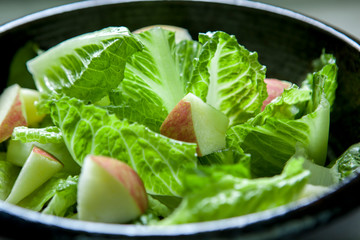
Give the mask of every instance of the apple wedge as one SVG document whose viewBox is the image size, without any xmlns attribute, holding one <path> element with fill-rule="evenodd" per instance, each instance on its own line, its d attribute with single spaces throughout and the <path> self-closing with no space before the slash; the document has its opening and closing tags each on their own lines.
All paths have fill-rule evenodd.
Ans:
<svg viewBox="0 0 360 240">
<path fill-rule="evenodd" d="M 146 211 L 148 204 L 147 195 L 142 181 L 136 172 L 128 165 L 118 160 L 109 157 L 88 155 L 85 159 L 82 168 L 79 178 L 78 187 L 78 215 L 80 220 L 111 223 L 125 223 L 136 218 Z"/>
<path fill-rule="evenodd" d="M 33 148 L 35 146 L 45 151 L 54 157 L 64 165 L 61 171 L 67 172 L 72 175 L 78 175 L 80 172 L 80 167 L 73 159 L 71 155 L 67 149 L 64 143 L 47 143 L 43 144 L 36 142 L 29 142 L 25 143 L 20 140 L 9 139 L 8 148 L 6 154 L 6 159 L 10 162 L 17 166 L 22 167 L 25 163 Z"/>
<path fill-rule="evenodd" d="M 56 173 L 62 169 L 63 165 L 55 158 L 51 155 L 41 149 L 34 146 L 29 156 L 20 172 L 8 197 L 5 201 L 14 204 L 16 204 L 27 196 L 53 176 Z"/>
<path fill-rule="evenodd" d="M 203 156 L 224 148 L 226 145 L 225 137 L 229 122 L 229 119 L 220 111 L 207 104 L 199 98 L 191 93 L 189 93 L 177 104 L 164 121 L 160 129 L 160 133 L 170 138 L 191 143 L 197 143 L 198 147 L 197 152 L 199 156 Z"/>
<path fill-rule="evenodd" d="M 14 128 L 18 126 L 27 126 L 27 121 L 26 116 L 25 109 L 22 98 L 20 92 L 21 89 L 19 85 L 14 84 L 4 90 L 0 97 L 0 142 L 7 140 L 11 135 Z"/>
<path fill-rule="evenodd" d="M 37 109 L 35 104 L 38 100 L 39 102 L 40 94 L 38 91 L 31 89 L 25 88 L 21 88 L 20 94 L 21 94 L 25 108 L 26 115 L 28 124 L 31 127 L 37 127 L 40 122 L 44 119 L 45 115 L 46 114 L 40 114 Z"/>
<path fill-rule="evenodd" d="M 268 96 L 264 101 L 262 106 L 262 110 L 264 110 L 267 104 L 268 104 L 277 97 L 281 95 L 285 89 L 291 88 L 292 84 L 291 82 L 275 79 L 269 79 L 271 78 L 263 80 L 266 82 Z"/>
</svg>

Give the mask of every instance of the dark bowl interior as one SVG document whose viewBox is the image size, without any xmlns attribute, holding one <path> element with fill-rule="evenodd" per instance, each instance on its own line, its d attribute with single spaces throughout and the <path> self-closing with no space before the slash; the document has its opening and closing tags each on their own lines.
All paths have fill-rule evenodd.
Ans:
<svg viewBox="0 0 360 240">
<path fill-rule="evenodd" d="M 10 62 L 17 50 L 30 40 L 36 42 L 42 49 L 46 49 L 68 38 L 87 32 L 110 26 L 126 26 L 131 30 L 154 24 L 168 24 L 187 28 L 195 40 L 199 32 L 221 30 L 235 35 L 240 43 L 250 50 L 258 52 L 260 62 L 267 66 L 267 76 L 299 82 L 304 78 L 311 68 L 311 62 L 320 55 L 323 49 L 335 55 L 339 69 L 337 99 L 331 116 L 330 141 L 330 154 L 338 156 L 353 143 L 359 142 L 360 136 L 360 98 L 360 45 L 338 31 L 319 22 L 290 11 L 254 2 L 240 1 L 233 3 L 218 0 L 210 2 L 196 1 L 87 1 L 43 11 L 12 22 L 0 27 L 0 42 L 2 56 L 0 88 L 4 89 L 8 78 Z M 1 235 L 8 237 L 22 237 L 24 233 L 30 236 L 48 238 L 82 237 L 113 238 L 130 238 L 209 239 L 237 238 L 241 236 L 245 239 L 254 237 L 267 238 L 287 237 L 327 223 L 333 219 L 346 213 L 360 205 L 360 194 L 353 194 L 353 190 L 360 187 L 360 175 L 358 174 L 318 199 L 295 206 L 282 208 L 244 218 L 242 217 L 198 224 L 191 224 L 163 229 L 147 227 L 89 223 L 43 215 L 0 202 L 0 217 Z M 15 228 L 22 229 L 18 231 L 10 230 Z"/>
</svg>

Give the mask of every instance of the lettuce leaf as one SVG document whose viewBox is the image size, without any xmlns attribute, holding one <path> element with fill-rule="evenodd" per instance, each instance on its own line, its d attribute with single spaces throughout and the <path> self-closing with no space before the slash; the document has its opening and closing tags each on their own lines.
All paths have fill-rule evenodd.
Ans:
<svg viewBox="0 0 360 240">
<path fill-rule="evenodd" d="M 193 76 L 186 90 L 193 93 L 204 101 L 227 115 L 230 121 L 230 125 L 234 125 L 242 123 L 259 113 L 261 109 L 262 103 L 267 97 L 266 85 L 264 81 L 266 68 L 258 62 L 258 57 L 256 52 L 250 52 L 237 43 L 235 36 L 219 31 L 199 35 L 199 41 L 203 46 L 202 50 L 199 57 L 196 61 Z"/>
<path fill-rule="evenodd" d="M 332 81 L 336 81 L 335 77 L 337 69 L 335 64 L 325 66 L 318 72 L 312 73 L 312 81 L 302 88 L 294 87 L 284 92 L 281 97 L 269 104 L 264 111 L 244 124 L 235 126 L 228 130 L 228 146 L 235 146 L 239 145 L 245 152 L 251 154 L 251 166 L 252 172 L 255 177 L 268 176 L 279 174 L 287 161 L 295 152 L 297 147 L 303 147 L 311 160 L 318 164 L 323 166 L 326 160 L 330 119 L 330 110 L 331 106 L 326 97 L 327 95 L 334 96 L 336 84 L 332 84 Z"/>
<path fill-rule="evenodd" d="M 19 140 L 25 143 L 28 142 L 37 142 L 41 144 L 52 143 L 64 143 L 60 129 L 56 127 L 52 126 L 49 127 L 43 128 L 38 128 L 18 127 L 14 128 L 12 135 L 12 139 L 15 140 Z"/>
<path fill-rule="evenodd" d="M 11 191 L 12 187 L 15 182 L 18 175 L 20 171 L 20 168 L 11 163 L 7 161 L 5 161 L 5 154 L 2 154 L 2 155 L 4 159 L 0 159 L 0 200 L 4 200 L 7 198 Z"/>
<path fill-rule="evenodd" d="M 289 161 L 281 174 L 270 178 L 262 178 L 254 179 L 242 178 L 241 174 L 237 176 L 226 171 L 219 171 L 215 168 L 207 173 L 202 172 L 195 175 L 187 175 L 186 188 L 188 192 L 179 207 L 167 218 L 160 222 L 161 225 L 179 224 L 215 220 L 244 215 L 269 209 L 286 204 L 294 200 L 298 197 L 306 183 L 310 173 L 302 168 L 304 158 L 294 158 Z"/>
<path fill-rule="evenodd" d="M 340 182 L 341 181 L 342 181 L 347 177 L 354 174 L 354 173 L 360 169 L 360 143 L 356 143 L 351 146 L 333 163 L 331 163 L 332 167 L 331 168 L 336 174 Z"/>
<path fill-rule="evenodd" d="M 69 213 L 68 210 L 76 210 L 71 208 L 76 202 L 77 195 L 77 184 L 78 176 L 70 176 L 66 174 L 62 173 L 58 173 L 53 177 L 46 182 L 27 197 L 18 203 L 19 206 L 36 211 L 46 211 L 43 213 L 50 213 L 59 216 L 66 216 L 66 214 L 72 214 L 75 212 Z"/>
<path fill-rule="evenodd" d="M 125 76 L 118 88 L 113 90 L 109 96 L 110 103 L 106 108 L 109 112 L 114 113 L 121 119 L 125 118 L 132 122 L 144 124 L 152 130 L 158 132 L 162 123 L 168 114 L 179 101 L 186 95 L 185 86 L 192 74 L 193 64 L 193 59 L 198 55 L 201 46 L 198 42 L 190 40 L 184 40 L 175 45 L 174 32 L 157 27 L 139 34 L 138 37 L 144 45 L 144 50 L 135 54 L 128 60 L 125 71 Z"/>
<path fill-rule="evenodd" d="M 125 71 L 125 76 L 119 87 L 124 95 L 136 100 L 143 99 L 146 103 L 151 103 L 157 106 L 163 106 L 169 113 L 173 108 L 185 95 L 185 88 L 187 81 L 185 72 L 192 72 L 192 58 L 197 54 L 199 45 L 195 42 L 190 40 L 181 42 L 179 46 L 175 44 L 175 33 L 161 28 L 153 28 L 138 35 L 139 39 L 144 45 L 144 50 L 135 54 L 128 60 Z"/>
<path fill-rule="evenodd" d="M 35 81 L 37 89 L 41 92 L 48 93 L 63 93 L 75 97 L 93 102 L 98 101 L 108 94 L 108 92 L 117 87 L 123 78 L 125 65 L 128 58 L 134 53 L 142 49 L 142 46 L 138 39 L 131 34 L 127 28 L 123 27 L 110 27 L 78 36 L 65 41 L 41 54 L 35 58 L 27 62 L 27 66 Z"/>
<path fill-rule="evenodd" d="M 42 213 L 47 214 L 58 216 L 65 217 L 73 215 L 76 211 L 77 195 L 77 185 L 79 176 L 69 176 L 68 178 L 64 179 L 56 186 L 56 190 L 55 194 L 42 212 Z"/>
<path fill-rule="evenodd" d="M 89 154 L 109 156 L 129 164 L 141 177 L 148 193 L 152 194 L 169 195 L 180 195 L 182 188 L 181 176 L 186 168 L 193 168 L 197 166 L 196 149 L 196 144 L 186 143 L 172 140 L 150 130 L 144 126 L 136 123 L 131 124 L 126 120 L 120 120 L 114 115 L 108 114 L 107 110 L 91 105 L 87 105 L 83 102 L 75 98 L 71 98 L 64 96 L 48 101 L 51 111 L 51 115 L 54 122 L 61 130 L 66 144 L 73 158 L 81 165 L 85 156 Z"/>
</svg>

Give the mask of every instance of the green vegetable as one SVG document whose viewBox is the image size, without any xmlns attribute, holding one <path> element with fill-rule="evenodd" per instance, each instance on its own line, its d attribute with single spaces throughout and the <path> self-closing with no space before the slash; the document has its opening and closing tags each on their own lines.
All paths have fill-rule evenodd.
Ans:
<svg viewBox="0 0 360 240">
<path fill-rule="evenodd" d="M 72 177 L 62 173 L 59 173 L 53 177 L 49 180 L 27 197 L 21 201 L 18 205 L 22 207 L 30 209 L 36 211 L 41 211 L 45 213 L 52 214 L 59 216 L 65 216 L 68 211 L 76 202 L 76 190 L 78 177 L 76 176 Z"/>
<path fill-rule="evenodd" d="M 257 53 L 248 51 L 242 46 L 238 44 L 235 36 L 219 31 L 199 35 L 199 42 L 203 44 L 203 47 L 199 57 L 196 61 L 193 76 L 188 86 L 188 91 L 198 96 L 205 102 L 226 114 L 230 121 L 230 125 L 234 125 L 242 123 L 259 113 L 261 109 L 262 103 L 267 97 L 266 85 L 264 81 L 266 68 L 257 61 Z"/>
<path fill-rule="evenodd" d="M 65 217 L 76 217 L 77 180 L 81 165 L 88 154 L 108 156 L 129 164 L 140 176 L 148 193 L 149 209 L 132 224 L 156 224 L 165 225 L 214 220 L 244 215 L 277 207 L 306 196 L 321 194 L 330 187 L 359 169 L 360 146 L 354 145 L 331 166 L 324 167 L 327 151 L 330 112 L 335 99 L 337 68 L 334 56 L 324 52 L 314 63 L 314 72 L 309 74 L 300 87 L 294 85 L 260 111 L 267 96 L 265 80 L 266 68 L 259 63 L 257 53 L 249 51 L 239 44 L 235 36 L 219 31 L 199 34 L 199 41 L 185 40 L 175 42 L 175 33 L 158 27 L 138 34 L 131 34 L 126 27 L 110 27 L 102 30 L 72 38 L 48 50 L 28 62 L 27 66 L 35 81 L 36 86 L 42 95 L 37 108 L 49 115 L 42 124 L 45 128 L 17 127 L 8 145 L 6 159 L 0 159 L 0 199 L 6 198 L 20 169 L 8 161 L 22 165 L 33 145 L 41 147 L 64 163 L 64 170 L 52 178 L 19 203 L 20 206 L 47 214 Z M 189 91 L 225 114 L 230 120 L 230 127 L 227 132 L 227 148 L 202 157 L 196 157 L 196 144 L 176 141 L 159 134 L 159 128 L 171 110 Z M 21 62 L 31 53 L 29 45 L 16 58 Z M 18 149 L 24 150 L 20 155 Z"/>
<path fill-rule="evenodd" d="M 335 171 L 340 181 L 344 180 L 347 177 L 355 173 L 360 167 L 360 143 L 358 143 L 351 146 L 337 159 L 335 163 L 332 164 L 332 170 Z"/>
<path fill-rule="evenodd" d="M 63 140 L 61 132 L 59 128 L 55 127 L 38 128 L 16 127 L 13 132 L 12 137 L 13 140 L 19 140 L 23 142 L 37 142 L 41 144 L 52 143 L 63 143 Z"/>
<path fill-rule="evenodd" d="M 27 63 L 28 68 L 34 79 L 37 87 L 39 91 L 47 93 L 64 93 L 68 95 L 93 102 L 97 102 L 105 96 L 114 88 L 118 86 L 123 77 L 125 65 L 128 58 L 134 53 L 142 49 L 141 43 L 129 33 L 128 29 L 124 27 L 110 27 L 102 30 L 81 35 L 65 41 L 58 45 L 41 54 Z"/>
<path fill-rule="evenodd" d="M 215 220 L 243 215 L 261 211 L 279 206 L 290 202 L 294 200 L 298 197 L 306 183 L 309 175 L 307 170 L 302 169 L 303 158 L 294 158 L 288 162 L 282 174 L 271 178 L 248 179 L 237 172 L 238 175 L 230 174 L 225 171 L 216 171 L 219 169 L 214 168 L 206 172 L 200 172 L 196 175 L 186 175 L 186 188 L 188 192 L 181 204 L 172 215 L 161 222 L 162 225 L 166 225 Z"/>
<path fill-rule="evenodd" d="M 253 118 L 248 120 L 245 124 L 237 125 L 228 130 L 228 146 L 240 146 L 245 152 L 251 154 L 251 168 L 252 172 L 255 177 L 268 176 L 279 174 L 287 161 L 295 152 L 297 147 L 302 147 L 306 150 L 306 154 L 316 163 L 320 165 L 324 165 L 326 160 L 330 118 L 330 105 L 326 97 L 328 95 L 332 96 L 336 89 L 324 86 L 337 86 L 331 82 L 336 80 L 332 76 L 336 75 L 337 68 L 335 64 L 326 65 L 322 70 L 313 74 L 311 85 L 309 83 L 301 88 L 295 86 L 289 90 L 285 90 L 279 99 L 270 103 L 263 112 Z"/>
<path fill-rule="evenodd" d="M 7 161 L 5 161 L 5 154 L 1 154 L 0 165 L 0 200 L 5 200 L 10 193 L 13 186 L 20 171 L 20 168 L 11 163 Z"/>
<path fill-rule="evenodd" d="M 76 209 L 77 193 L 77 188 L 78 176 L 74 176 L 74 177 L 69 176 L 67 179 L 64 179 L 60 182 L 56 188 L 56 192 L 55 194 L 42 212 L 42 213 L 49 214 L 57 216 L 61 216 L 65 217 L 73 215 L 73 213 Z"/>
<path fill-rule="evenodd" d="M 131 124 L 125 120 L 120 120 L 114 115 L 109 115 L 107 111 L 93 105 L 86 105 L 78 99 L 66 97 L 62 97 L 58 99 L 49 100 L 49 104 L 53 121 L 61 130 L 66 144 L 73 158 L 81 165 L 86 155 L 90 154 L 108 156 L 125 162 L 131 166 L 139 174 L 143 181 L 148 192 L 152 194 L 175 195 L 179 195 L 182 189 L 182 184 L 180 178 L 184 169 L 197 167 L 197 160 L 195 154 L 197 145 L 193 144 L 180 142 L 167 138 L 157 133 L 151 131 L 144 126 L 136 123 Z"/>
</svg>

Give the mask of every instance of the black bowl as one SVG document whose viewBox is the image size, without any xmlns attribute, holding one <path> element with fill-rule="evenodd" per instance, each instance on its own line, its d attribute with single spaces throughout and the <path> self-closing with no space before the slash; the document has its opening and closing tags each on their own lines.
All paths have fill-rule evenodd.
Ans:
<svg viewBox="0 0 360 240">
<path fill-rule="evenodd" d="M 0 41 L 2 62 L 0 66 L 1 82 L 1 90 L 5 87 L 9 72 L 9 65 L 16 51 L 30 40 L 36 42 L 42 49 L 46 49 L 68 38 L 84 33 L 110 26 L 126 26 L 131 30 L 154 24 L 168 24 L 187 28 L 195 39 L 200 31 L 219 30 L 236 35 L 239 42 L 250 50 L 258 52 L 260 62 L 267 66 L 267 76 L 300 82 L 311 69 L 311 62 L 320 55 L 323 49 L 335 55 L 339 69 L 337 97 L 331 118 L 330 141 L 330 153 L 337 157 L 352 144 L 360 140 L 360 97 L 360 47 L 358 43 L 337 30 L 317 21 L 290 11 L 258 3 L 245 1 L 235 1 L 231 3 L 224 1 L 116 1 L 106 0 L 104 1 L 86 1 L 46 10 L 9 23 L 0 27 Z M 125 239 L 129 238 L 174 239 L 264 239 L 285 238 L 323 226 L 360 206 L 360 194 L 356 193 L 360 187 L 360 173 L 337 186 L 330 192 L 318 198 L 252 215 L 202 223 L 188 224 L 166 228 L 93 223 L 42 215 L 38 213 L 0 202 L 0 233 L 3 237 L 20 238 L 24 236 L 39 238 L 88 238 Z"/>
</svg>

